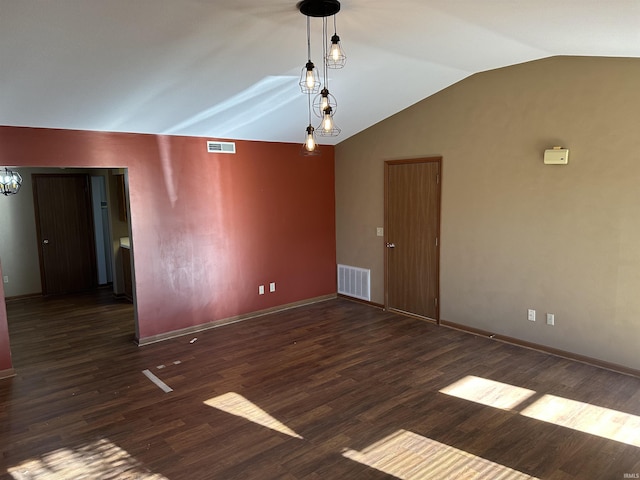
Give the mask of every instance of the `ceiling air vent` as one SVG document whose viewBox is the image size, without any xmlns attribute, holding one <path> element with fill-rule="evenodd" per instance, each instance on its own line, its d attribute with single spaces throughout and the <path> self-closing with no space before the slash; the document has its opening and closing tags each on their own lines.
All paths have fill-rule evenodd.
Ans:
<svg viewBox="0 0 640 480">
<path fill-rule="evenodd" d="M 227 153 L 234 154 L 236 153 L 235 144 L 234 142 L 225 142 L 211 141 L 207 141 L 207 153 Z"/>
</svg>

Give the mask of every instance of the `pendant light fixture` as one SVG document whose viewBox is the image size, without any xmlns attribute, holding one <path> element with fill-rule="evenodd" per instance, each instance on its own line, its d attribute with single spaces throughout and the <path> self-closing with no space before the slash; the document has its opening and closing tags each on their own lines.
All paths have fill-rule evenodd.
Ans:
<svg viewBox="0 0 640 480">
<path fill-rule="evenodd" d="M 324 110 L 328 107 L 331 107 L 334 114 L 336 113 L 337 107 L 337 102 L 334 96 L 330 93 L 326 85 L 315 98 L 313 102 L 313 110 L 317 117 L 322 118 Z"/>
<path fill-rule="evenodd" d="M 337 103 L 334 97 L 329 93 L 328 84 L 329 79 L 328 75 L 327 50 L 327 27 L 326 18 L 323 18 L 323 77 L 324 87 L 320 95 L 317 96 L 318 101 L 313 103 L 318 103 L 320 107 L 319 115 L 321 118 L 321 122 L 317 129 L 317 134 L 321 136 L 338 136 L 341 130 L 335 125 L 333 117 L 337 109 Z"/>
<path fill-rule="evenodd" d="M 340 10 L 340 2 L 336 0 L 302 0 L 297 5 L 300 12 L 307 17 L 307 46 L 308 60 L 302 70 L 299 86 L 302 92 L 308 95 L 309 124 L 306 129 L 305 140 L 302 151 L 304 155 L 318 155 L 318 149 L 314 135 L 325 136 L 337 136 L 341 130 L 336 126 L 333 118 L 337 110 L 337 102 L 334 96 L 329 92 L 327 68 L 343 68 L 346 58 L 340 44 L 340 39 L 336 32 L 336 23 L 335 16 Z M 310 17 L 322 18 L 322 84 L 319 79 L 314 65 L 311 58 L 310 23 Z M 334 33 L 331 39 L 331 46 L 329 46 L 327 31 L 327 19 L 330 15 L 334 17 Z M 319 127 L 314 128 L 311 123 L 311 113 L 312 109 L 317 117 L 321 119 Z M 317 94 L 312 103 L 311 94 Z"/>
<path fill-rule="evenodd" d="M 308 60 L 302 70 L 299 85 L 303 94 L 314 94 L 319 92 L 321 84 L 314 64 L 311 60 L 310 33 L 310 20 L 307 16 L 307 40 Z"/>
<path fill-rule="evenodd" d="M 305 141 L 303 144 L 303 149 L 302 154 L 305 156 L 319 155 L 320 154 L 316 140 L 315 135 L 315 130 L 313 126 L 309 124 L 306 129 Z"/>
<path fill-rule="evenodd" d="M 335 14 L 333 18 L 334 22 L 334 33 L 331 39 L 331 45 L 329 51 L 327 55 L 326 62 L 328 68 L 339 69 L 344 67 L 346 63 L 346 56 L 340 42 L 340 38 L 337 34 L 336 21 Z"/>
<path fill-rule="evenodd" d="M 12 171 L 5 167 L 5 171 L 0 173 L 0 193 L 6 196 L 18 193 L 22 184 L 22 177 L 18 172 Z"/>
<path fill-rule="evenodd" d="M 309 123 L 306 129 L 305 140 L 302 146 L 301 154 L 304 156 L 313 156 L 321 154 L 318 148 L 315 134 L 315 130 L 311 122 L 311 93 L 307 94 L 308 99 L 308 103 Z"/>
</svg>

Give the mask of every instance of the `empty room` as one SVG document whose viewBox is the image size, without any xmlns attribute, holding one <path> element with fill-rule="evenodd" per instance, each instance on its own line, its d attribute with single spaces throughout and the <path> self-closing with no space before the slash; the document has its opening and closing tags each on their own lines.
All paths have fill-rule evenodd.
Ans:
<svg viewBox="0 0 640 480">
<path fill-rule="evenodd" d="M 327 0 L 279 1 L 150 0 L 97 2 L 0 0 L 0 219 L 0 479 L 154 479 L 613 479 L 640 478 L 640 88 L 639 3 L 477 2 Z"/>
</svg>

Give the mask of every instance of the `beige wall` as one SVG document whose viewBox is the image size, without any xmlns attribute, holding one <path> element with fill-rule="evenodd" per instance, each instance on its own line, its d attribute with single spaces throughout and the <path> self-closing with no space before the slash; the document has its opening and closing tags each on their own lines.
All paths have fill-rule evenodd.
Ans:
<svg viewBox="0 0 640 480">
<path fill-rule="evenodd" d="M 556 57 L 476 74 L 337 145 L 336 154 L 337 261 L 341 263 L 372 269 L 372 301 L 383 303 L 383 238 L 376 237 L 375 226 L 383 226 L 383 160 L 442 154 L 443 160 L 441 264 L 441 319 L 639 369 L 640 357 L 637 353 L 640 332 L 640 59 L 572 57 Z M 565 166 L 543 165 L 543 150 L 559 144 L 570 149 L 570 164 Z M 547 311 L 556 315 L 556 327 L 546 326 L 544 318 Z M 537 322 L 527 321 L 527 308 L 537 309 Z"/>
<path fill-rule="evenodd" d="M 17 194 L 0 198 L 0 216 L 3 220 L 0 230 L 0 256 L 3 267 L 3 275 L 9 277 L 9 283 L 4 285 L 6 297 L 24 295 L 37 294 L 41 292 L 41 284 L 33 198 L 31 174 L 37 171 L 36 169 L 19 168 L 14 170 L 19 172 L 23 179 L 22 187 Z"/>
</svg>

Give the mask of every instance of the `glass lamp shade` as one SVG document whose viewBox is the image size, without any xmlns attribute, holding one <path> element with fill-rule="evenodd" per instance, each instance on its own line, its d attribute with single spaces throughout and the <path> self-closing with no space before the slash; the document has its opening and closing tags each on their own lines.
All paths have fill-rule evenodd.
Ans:
<svg viewBox="0 0 640 480">
<path fill-rule="evenodd" d="M 18 172 L 12 171 L 5 168 L 4 172 L 0 173 L 0 193 L 6 196 L 18 193 L 20 189 L 22 182 L 22 178 Z"/>
<path fill-rule="evenodd" d="M 331 38 L 331 45 L 327 54 L 326 61 L 327 67 L 334 69 L 339 69 L 344 67 L 346 63 L 346 56 L 342 47 L 340 43 L 340 37 L 335 33 Z"/>
<path fill-rule="evenodd" d="M 299 85 L 301 89 L 302 93 L 307 93 L 315 94 L 319 92 L 321 83 L 316 69 L 312 61 L 310 59 L 302 69 L 301 74 Z"/>
</svg>

